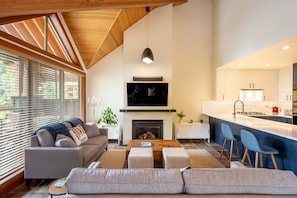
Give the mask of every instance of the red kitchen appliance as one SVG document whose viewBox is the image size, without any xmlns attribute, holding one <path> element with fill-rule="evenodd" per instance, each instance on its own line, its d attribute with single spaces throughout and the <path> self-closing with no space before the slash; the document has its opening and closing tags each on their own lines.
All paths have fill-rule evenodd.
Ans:
<svg viewBox="0 0 297 198">
<path fill-rule="evenodd" d="M 281 111 L 282 110 L 278 107 L 274 106 L 273 108 L 272 106 L 272 111 L 273 113 L 277 113 Z"/>
</svg>

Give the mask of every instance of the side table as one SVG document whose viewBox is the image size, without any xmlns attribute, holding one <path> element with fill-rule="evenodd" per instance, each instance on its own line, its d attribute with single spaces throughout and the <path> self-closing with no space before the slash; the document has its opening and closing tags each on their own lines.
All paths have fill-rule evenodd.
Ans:
<svg viewBox="0 0 297 198">
<path fill-rule="evenodd" d="M 66 177 L 65 177 L 55 180 L 49 184 L 48 189 L 48 193 L 51 197 L 52 198 L 53 196 L 64 195 L 67 193 L 67 190 L 65 185 L 64 185 L 60 187 L 55 186 L 58 181 L 65 181 L 66 179 Z"/>
</svg>

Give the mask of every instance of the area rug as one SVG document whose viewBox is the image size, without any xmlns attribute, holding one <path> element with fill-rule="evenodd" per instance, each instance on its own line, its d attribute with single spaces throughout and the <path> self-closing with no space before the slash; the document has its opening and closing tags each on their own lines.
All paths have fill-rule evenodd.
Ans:
<svg viewBox="0 0 297 198">
<path fill-rule="evenodd" d="M 214 157 L 208 152 L 204 149 L 186 149 L 186 150 L 190 157 L 190 166 L 193 168 L 224 168 L 224 165 L 222 164 Z M 120 149 L 116 150 L 109 150 L 103 153 L 98 160 L 101 164 L 101 168 L 116 169 L 127 168 L 127 163 L 125 151 L 126 150 Z"/>
<path fill-rule="evenodd" d="M 208 152 L 204 149 L 186 149 L 186 150 L 190 157 L 190 166 L 193 168 L 224 168 L 224 165 L 221 163 L 214 157 Z"/>
<path fill-rule="evenodd" d="M 120 150 L 109 150 L 105 152 L 99 157 L 98 161 L 99 161 L 102 168 L 115 169 L 120 169 L 124 168 L 126 161 L 126 155 L 125 150 L 121 149 L 123 150 L 118 149 Z"/>
</svg>

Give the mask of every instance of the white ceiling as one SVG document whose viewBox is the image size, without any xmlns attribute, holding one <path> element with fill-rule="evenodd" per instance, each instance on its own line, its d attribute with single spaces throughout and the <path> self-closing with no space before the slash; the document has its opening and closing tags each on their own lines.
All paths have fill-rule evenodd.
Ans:
<svg viewBox="0 0 297 198">
<path fill-rule="evenodd" d="M 260 50 L 254 53 L 234 61 L 225 65 L 219 68 L 226 69 L 270 69 L 278 69 L 287 68 L 291 66 L 295 63 L 297 62 L 297 35 L 293 37 L 291 37 L 275 44 L 266 48 Z M 282 50 L 283 46 L 291 46 L 291 48 L 286 50 Z M 268 67 L 267 64 L 271 64 Z"/>
</svg>

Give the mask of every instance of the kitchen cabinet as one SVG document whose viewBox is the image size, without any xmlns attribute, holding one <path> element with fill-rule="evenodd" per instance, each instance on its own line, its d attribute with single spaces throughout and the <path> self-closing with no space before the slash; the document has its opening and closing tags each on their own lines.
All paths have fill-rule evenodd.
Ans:
<svg viewBox="0 0 297 198">
<path fill-rule="evenodd" d="M 292 101 L 292 97 L 293 81 L 293 72 L 292 67 L 288 67 L 288 68 L 280 70 L 279 71 L 279 101 Z"/>
<path fill-rule="evenodd" d="M 208 123 L 204 123 L 194 122 L 192 123 L 175 123 L 174 126 L 175 135 L 175 139 L 207 139 L 209 144 L 210 142 L 210 138 L 209 125 Z"/>
<path fill-rule="evenodd" d="M 239 93 L 240 85 L 238 84 L 240 81 L 240 70 L 230 70 L 221 69 L 217 70 L 217 79 L 216 86 L 217 84 L 216 100 L 221 101 L 234 101 L 238 99 L 239 97 Z"/>
<path fill-rule="evenodd" d="M 228 70 L 218 69 L 217 74 L 217 84 L 216 99 L 219 100 L 233 101 L 238 99 L 239 91 L 241 89 L 263 89 L 264 93 L 264 100 L 278 100 L 278 70 Z"/>
</svg>

